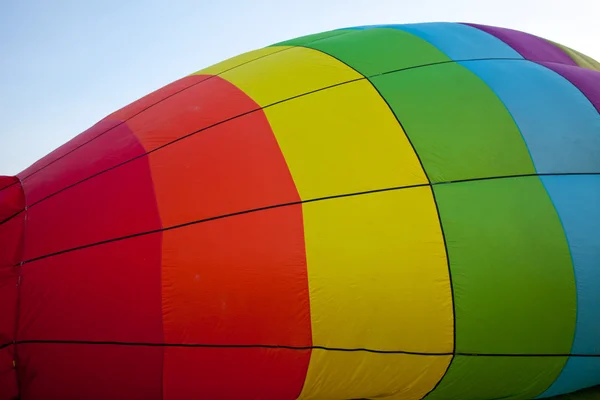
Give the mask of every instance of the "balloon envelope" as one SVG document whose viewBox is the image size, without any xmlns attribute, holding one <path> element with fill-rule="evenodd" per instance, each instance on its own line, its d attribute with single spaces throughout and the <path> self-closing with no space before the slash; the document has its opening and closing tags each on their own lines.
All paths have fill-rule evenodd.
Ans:
<svg viewBox="0 0 600 400">
<path fill-rule="evenodd" d="M 600 64 L 577 51 L 536 36 L 504 28 L 459 23 L 426 23 L 345 28 L 298 38 L 246 53 L 182 78 L 113 113 L 16 176 L 0 178 L 0 300 L 0 399 L 145 399 L 345 399 L 372 398 L 417 400 L 534 399 L 571 393 L 600 383 Z"/>
</svg>

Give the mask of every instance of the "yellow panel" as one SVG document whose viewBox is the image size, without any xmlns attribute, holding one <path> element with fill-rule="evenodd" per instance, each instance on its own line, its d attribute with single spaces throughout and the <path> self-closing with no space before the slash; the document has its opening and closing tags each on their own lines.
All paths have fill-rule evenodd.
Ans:
<svg viewBox="0 0 600 400">
<path fill-rule="evenodd" d="M 217 75 L 242 65 L 264 57 L 273 54 L 289 49 L 292 46 L 272 46 L 247 52 L 233 57 L 213 65 L 198 71 L 190 75 L 201 75 L 205 74 L 210 75 Z"/>
<path fill-rule="evenodd" d="M 593 70 L 600 71 L 600 63 L 592 58 L 580 52 L 559 43 L 548 40 L 551 43 L 560 48 L 579 66 L 584 68 Z"/>
<path fill-rule="evenodd" d="M 313 349 L 311 357 L 311 364 L 306 382 L 310 387 L 306 386 L 299 399 L 313 399 L 317 400 L 330 399 L 356 399 L 419 400 L 433 388 L 437 382 L 444 374 L 451 360 L 451 356 L 431 356 L 396 354 L 344 352 L 333 352 L 325 350 Z M 320 365 L 320 372 L 315 371 L 316 365 Z"/>
<path fill-rule="evenodd" d="M 316 50 L 299 47 L 294 47 L 254 61 L 243 66 L 223 73 L 221 77 L 231 82 L 243 91 L 260 105 L 264 106 L 336 84 L 361 78 L 359 73 L 332 57 Z"/>
<path fill-rule="evenodd" d="M 378 189 L 427 183 L 427 179 L 414 152 L 401 127 L 385 102 L 368 81 L 362 80 L 320 91 L 269 107 L 264 110 L 280 145 L 300 194 L 303 200 Z"/>
<path fill-rule="evenodd" d="M 350 349 L 363 348 L 375 350 L 427 353 L 451 353 L 453 349 L 453 316 L 452 297 L 444 244 L 431 188 L 427 186 L 311 202 L 303 204 L 310 296 L 313 342 L 315 346 Z M 419 399 L 433 388 L 441 378 L 450 360 L 450 356 L 413 356 L 397 354 L 375 354 L 363 351 L 349 352 L 314 350 L 301 398 L 346 399 L 395 395 L 393 399 Z"/>
</svg>

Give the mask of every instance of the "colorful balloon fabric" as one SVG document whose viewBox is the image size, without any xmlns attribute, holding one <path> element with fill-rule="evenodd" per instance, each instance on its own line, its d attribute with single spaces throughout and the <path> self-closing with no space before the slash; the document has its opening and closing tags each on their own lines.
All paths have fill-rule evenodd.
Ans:
<svg viewBox="0 0 600 400">
<path fill-rule="evenodd" d="M 530 34 L 495 27 L 457 23 L 428 23 L 347 28 L 298 38 L 246 53 L 182 78 L 108 116 L 15 177 L 0 179 L 0 300 L 0 399 L 7 399 L 198 399 L 322 399 L 473 400 L 550 398 L 600 384 L 600 64 L 577 51 Z"/>
</svg>

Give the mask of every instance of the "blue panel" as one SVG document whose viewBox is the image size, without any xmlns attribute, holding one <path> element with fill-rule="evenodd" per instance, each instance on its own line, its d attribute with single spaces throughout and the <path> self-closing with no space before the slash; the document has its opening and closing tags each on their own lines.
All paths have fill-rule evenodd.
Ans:
<svg viewBox="0 0 600 400">
<path fill-rule="evenodd" d="M 393 26 L 396 28 L 413 34 L 427 41 L 445 53 L 450 59 L 455 60 L 487 59 L 492 58 L 505 58 L 524 59 L 521 55 L 504 42 L 494 36 L 473 27 L 461 24 L 453 23 L 424 23 L 422 24 L 410 24 Z"/>
<path fill-rule="evenodd" d="M 565 230 L 573 260 L 577 290 L 577 322 L 572 354 L 586 354 L 597 355 L 597 357 L 570 357 L 561 374 L 555 382 L 541 397 L 548 397 L 565 393 L 600 384 L 600 175 L 573 175 L 571 176 L 544 176 L 542 180 L 556 208 Z"/>
<path fill-rule="evenodd" d="M 405 31 L 425 40 L 447 55 L 451 60 L 467 60 L 478 59 L 499 58 L 524 59 L 521 55 L 504 42 L 492 35 L 470 26 L 456 23 L 442 22 L 436 23 L 423 23 L 392 25 L 374 25 L 355 27 L 348 29 L 392 28 Z"/>
<path fill-rule="evenodd" d="M 507 60 L 491 60 L 489 61 L 469 61 L 460 63 L 478 76 L 490 86 L 511 113 L 522 134 L 530 152 L 538 173 L 600 172 L 600 115 L 586 97 L 575 86 L 558 74 L 538 64 L 529 61 Z"/>
</svg>

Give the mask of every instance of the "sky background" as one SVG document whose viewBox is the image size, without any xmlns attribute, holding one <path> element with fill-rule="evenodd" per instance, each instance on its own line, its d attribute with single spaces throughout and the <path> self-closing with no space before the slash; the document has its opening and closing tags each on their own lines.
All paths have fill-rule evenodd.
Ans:
<svg viewBox="0 0 600 400">
<path fill-rule="evenodd" d="M 600 0 L 306 0 L 302 1 L 272 0 L 162 0 L 0 0 L 0 175 L 13 175 L 111 113 L 148 93 L 188 74 L 240 53 L 298 36 L 349 26 L 392 23 L 435 22 L 474 22 L 522 30 L 565 44 L 600 61 Z"/>
</svg>

